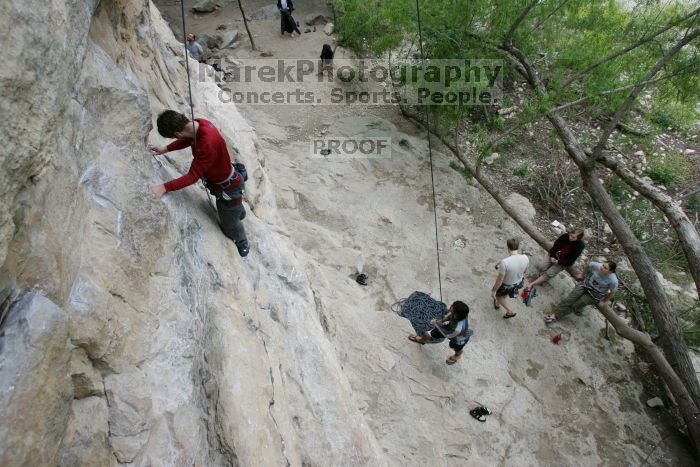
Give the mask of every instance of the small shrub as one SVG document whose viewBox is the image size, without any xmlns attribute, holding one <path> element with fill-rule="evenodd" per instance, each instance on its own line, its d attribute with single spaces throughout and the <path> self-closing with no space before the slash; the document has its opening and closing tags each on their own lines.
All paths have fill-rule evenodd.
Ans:
<svg viewBox="0 0 700 467">
<path fill-rule="evenodd" d="M 628 189 L 624 182 L 616 177 L 611 179 L 607 186 L 607 190 L 608 192 L 616 203 L 620 203 L 627 200 Z"/>
<path fill-rule="evenodd" d="M 516 177 L 517 176 L 524 178 L 528 178 L 530 176 L 531 172 L 529 166 L 525 165 L 524 165 L 515 169 L 513 173 Z"/>
<path fill-rule="evenodd" d="M 665 158 L 659 157 L 651 161 L 649 168 L 645 171 L 645 175 L 649 176 L 651 179 L 668 187 L 672 187 L 677 186 L 689 180 L 692 176 L 692 166 L 685 156 L 679 153 L 675 153 L 667 156 Z"/>
<path fill-rule="evenodd" d="M 693 105 L 685 105 L 676 101 L 663 100 L 659 102 L 655 102 L 649 114 L 649 120 L 663 131 L 670 131 L 667 129 L 685 131 L 689 130 L 698 117 L 698 113 L 693 107 Z"/>
</svg>

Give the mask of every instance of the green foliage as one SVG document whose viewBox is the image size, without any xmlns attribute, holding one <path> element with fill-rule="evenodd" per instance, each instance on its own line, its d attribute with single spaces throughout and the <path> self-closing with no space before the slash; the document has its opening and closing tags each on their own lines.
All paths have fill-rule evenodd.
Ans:
<svg viewBox="0 0 700 467">
<path fill-rule="evenodd" d="M 680 185 L 689 180 L 692 176 L 693 167 L 684 155 L 679 153 L 675 153 L 662 157 L 664 156 L 656 157 L 650 161 L 650 166 L 645 172 L 651 179 L 668 187 L 675 187 Z"/>
<path fill-rule="evenodd" d="M 531 176 L 531 171 L 529 166 L 527 165 L 522 165 L 520 166 L 514 170 L 513 174 L 516 176 L 527 179 Z"/>
<path fill-rule="evenodd" d="M 683 103 L 674 99 L 655 98 L 649 113 L 649 120 L 656 125 L 663 131 L 687 131 L 691 129 L 693 123 L 700 118 L 700 114 L 696 111 L 694 102 Z"/>
<path fill-rule="evenodd" d="M 584 75 L 576 76 L 578 72 L 618 50 L 622 50 L 670 23 L 676 23 L 693 9 L 692 2 L 668 2 L 646 1 L 629 3 L 607 0 L 542 1 L 530 11 L 513 36 L 513 43 L 534 62 L 543 75 L 548 77 L 548 92 L 540 96 L 532 93 L 520 105 L 527 114 L 543 114 L 547 110 L 563 103 L 587 97 L 583 104 L 590 116 L 606 114 L 617 108 L 627 96 L 627 92 L 605 92 L 643 81 L 649 70 L 691 25 L 687 19 L 645 44 L 602 64 Z M 505 83 L 518 76 L 514 68 L 494 46 L 502 43 L 512 25 L 531 1 L 523 0 L 420 0 L 423 46 L 426 57 L 438 59 L 504 59 Z M 415 3 L 407 0 L 333 0 L 334 5 L 340 14 L 337 28 L 343 44 L 363 53 L 381 56 L 391 51 L 393 55 L 414 60 L 419 50 Z M 690 111 L 700 97 L 700 59 L 697 47 L 686 47 L 657 74 L 671 78 L 647 86 L 653 91 L 654 109 L 649 116 L 658 124 L 679 128 L 687 126 L 695 116 Z M 470 115 L 451 106 L 442 106 L 437 110 L 453 121 Z M 568 85 L 573 76 L 575 85 Z"/>
<path fill-rule="evenodd" d="M 611 179 L 608 183 L 606 187 L 608 192 L 614 201 L 614 202 L 618 204 L 622 202 L 627 200 L 627 196 L 629 192 L 627 185 L 618 178 L 616 177 Z"/>
<path fill-rule="evenodd" d="M 689 209 L 693 210 L 700 214 L 700 193 L 694 193 L 694 194 L 688 196 L 686 203 L 688 208 Z"/>
</svg>

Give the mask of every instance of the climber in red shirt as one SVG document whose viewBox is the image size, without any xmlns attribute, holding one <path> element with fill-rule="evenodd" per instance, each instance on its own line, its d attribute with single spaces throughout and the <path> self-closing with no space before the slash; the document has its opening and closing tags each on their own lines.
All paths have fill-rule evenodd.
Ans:
<svg viewBox="0 0 700 467">
<path fill-rule="evenodd" d="M 241 256 L 245 257 L 249 251 L 249 245 L 242 222 L 245 216 L 245 209 L 242 203 L 244 184 L 243 176 L 233 166 L 224 139 L 215 127 L 207 120 L 199 118 L 191 121 L 183 114 L 168 109 L 159 115 L 157 121 L 158 132 L 164 137 L 177 139 L 166 146 L 147 145 L 154 155 L 158 155 L 192 146 L 193 160 L 188 173 L 182 176 L 151 188 L 154 195 L 160 198 L 164 193 L 178 190 L 191 185 L 202 179 L 211 193 L 215 196 L 221 227 L 226 236 L 234 241 Z"/>
</svg>

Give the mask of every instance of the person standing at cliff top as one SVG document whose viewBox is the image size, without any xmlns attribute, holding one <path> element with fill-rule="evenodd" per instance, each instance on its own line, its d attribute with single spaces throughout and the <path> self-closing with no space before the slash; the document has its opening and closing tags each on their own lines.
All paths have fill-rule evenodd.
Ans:
<svg viewBox="0 0 700 467">
<path fill-rule="evenodd" d="M 186 47 L 190 55 L 198 61 L 202 63 L 204 56 L 204 52 L 203 48 L 196 40 L 196 36 L 190 32 L 187 36 L 187 40 Z"/>
<path fill-rule="evenodd" d="M 215 127 L 206 119 L 198 118 L 191 121 L 184 114 L 171 110 L 166 110 L 157 117 L 157 127 L 160 135 L 167 138 L 176 138 L 176 140 L 165 146 L 147 145 L 153 155 L 160 155 L 192 146 L 193 161 L 187 174 L 160 185 L 152 186 L 151 191 L 155 196 L 160 197 L 167 192 L 175 191 L 191 185 L 202 179 L 208 189 L 215 197 L 222 230 L 227 237 L 234 241 L 241 256 L 245 257 L 249 251 L 249 245 L 242 221 L 246 215 L 242 200 L 244 189 L 243 176 L 234 168 L 224 139 Z"/>
<path fill-rule="evenodd" d="M 502 316 L 505 319 L 513 318 L 517 315 L 507 306 L 505 298 L 508 296 L 514 298 L 520 288 L 522 288 L 524 280 L 524 273 L 529 264 L 529 258 L 525 255 L 519 253 L 519 241 L 515 239 L 507 239 L 507 245 L 510 255 L 496 264 L 496 268 L 499 272 L 492 288 L 491 294 L 493 299 L 494 308 L 499 309 L 501 305 L 505 308 L 506 314 Z"/>
<path fill-rule="evenodd" d="M 294 37 L 294 32 L 301 36 L 301 33 L 297 26 L 296 22 L 292 16 L 292 12 L 294 8 L 292 0 L 277 0 L 277 6 L 281 14 L 281 33 L 283 36 L 285 32 L 289 32 L 291 37 Z"/>
</svg>

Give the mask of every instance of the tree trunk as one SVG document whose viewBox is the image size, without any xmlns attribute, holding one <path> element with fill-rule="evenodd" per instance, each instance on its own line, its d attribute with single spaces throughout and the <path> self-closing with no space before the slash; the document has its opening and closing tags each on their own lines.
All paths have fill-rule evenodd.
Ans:
<svg viewBox="0 0 700 467">
<path fill-rule="evenodd" d="M 567 151 L 578 166 L 583 182 L 583 188 L 598 206 L 629 260 L 643 289 L 661 337 L 661 343 L 667 358 L 679 376 L 683 380 L 696 406 L 700 400 L 700 385 L 689 355 L 677 317 L 673 311 L 658 277 L 655 267 L 625 220 L 616 208 L 609 195 L 598 178 L 594 166 L 590 164 L 573 133 L 563 118 L 555 113 L 547 116 L 555 128 Z"/>
<path fill-rule="evenodd" d="M 630 170 L 623 164 L 608 156 L 602 156 L 597 161 L 612 171 L 631 187 L 655 205 L 659 210 L 663 212 L 676 232 L 689 265 L 690 272 L 695 282 L 697 292 L 700 299 L 700 236 L 694 225 L 682 209 L 679 202 L 675 201 L 669 196 L 652 184 L 645 181 Z"/>
<path fill-rule="evenodd" d="M 250 41 L 252 50 L 256 50 L 256 48 L 253 37 L 250 31 L 245 13 L 244 12 L 241 2 L 241 0 L 238 0 L 239 9 L 240 9 L 244 24 L 246 30 Z"/>
</svg>

